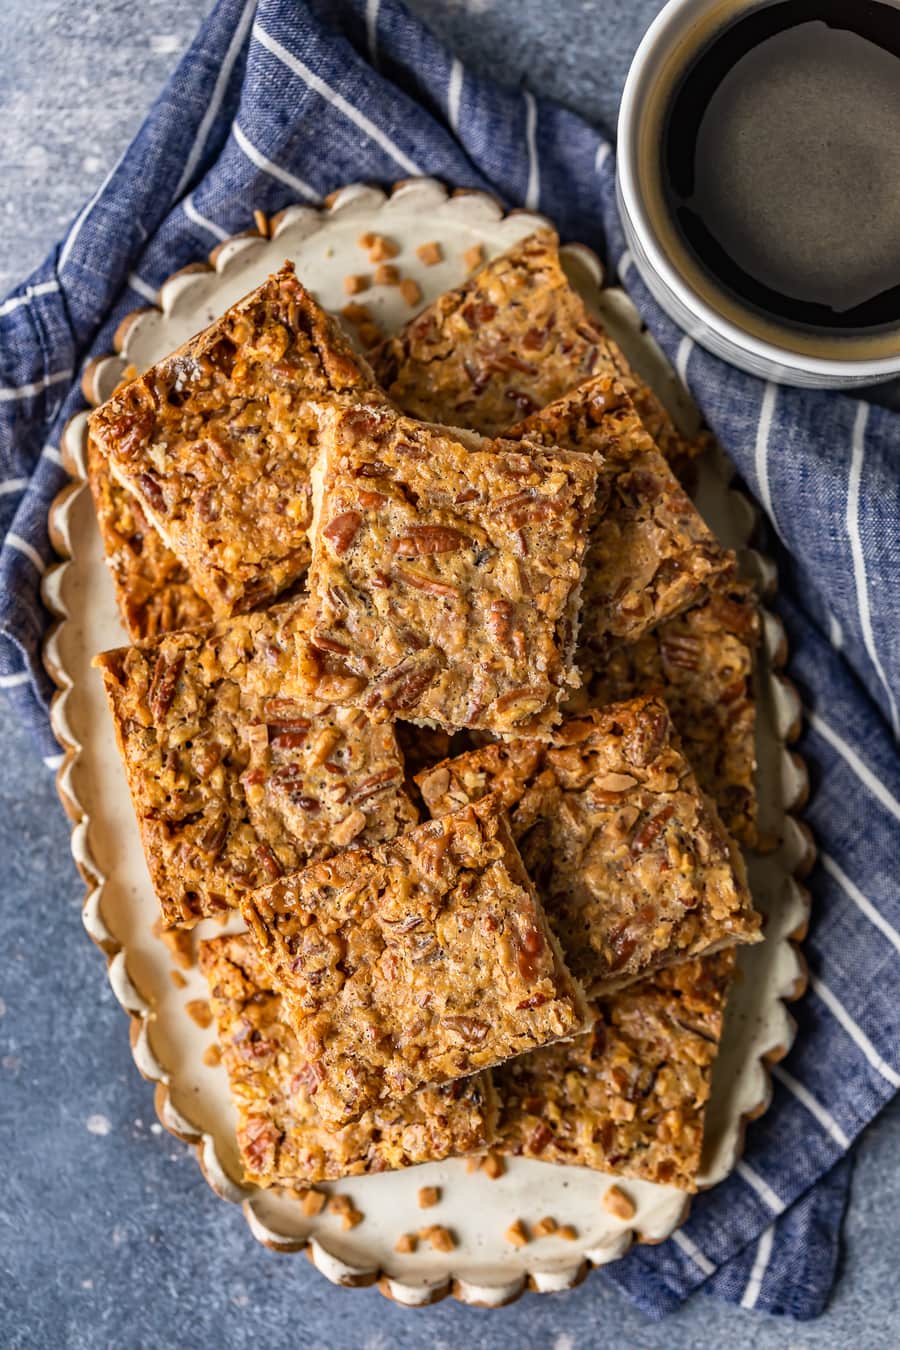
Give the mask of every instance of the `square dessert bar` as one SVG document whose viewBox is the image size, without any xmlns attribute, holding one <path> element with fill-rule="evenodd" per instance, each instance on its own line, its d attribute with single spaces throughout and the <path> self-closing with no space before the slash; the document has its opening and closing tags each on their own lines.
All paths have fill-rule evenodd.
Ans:
<svg viewBox="0 0 900 1350">
<path fill-rule="evenodd" d="M 485 745 L 416 777 L 430 814 L 439 817 L 489 793 L 498 795 L 510 815 L 512 831 L 571 969 L 593 998 L 660 968 L 727 946 L 760 940 L 760 924 L 746 884 L 743 861 L 680 749 L 664 701 L 651 695 L 598 710 L 562 724 L 549 744 L 532 740 Z"/>
<path fill-rule="evenodd" d="M 698 600 L 711 580 L 734 570 L 735 556 L 718 544 L 647 432 L 620 380 L 607 375 L 592 379 L 513 428 L 507 435 L 535 443 L 596 454 L 599 458 L 597 509 L 586 559 L 580 634 L 580 643 L 599 642 L 613 635 L 629 641 Z"/>
<path fill-rule="evenodd" d="M 336 1130 L 325 1127 L 307 1087 L 307 1066 L 251 936 L 245 933 L 211 939 L 199 945 L 199 964 L 210 985 L 210 1001 L 237 1114 L 237 1139 L 246 1182 L 260 1186 L 312 1182 L 386 1171 L 483 1150 L 493 1142 L 498 1104 L 487 1072 L 438 1087 L 421 1089 L 399 1102 L 383 1102 L 356 1121 Z"/>
<path fill-rule="evenodd" d="M 377 379 L 394 403 L 412 416 L 493 435 L 504 434 L 511 426 L 567 393 L 592 376 L 602 374 L 619 377 L 631 397 L 651 437 L 666 458 L 683 466 L 706 444 L 682 435 L 650 388 L 633 371 L 621 350 L 590 314 L 561 269 L 556 233 L 543 228 L 482 266 L 464 285 L 443 295 L 413 319 L 399 334 L 386 340 L 371 356 Z"/>
<path fill-rule="evenodd" d="M 298 642 L 300 685 L 310 697 L 363 706 L 375 719 L 400 718 L 454 729 L 468 727 L 504 734 L 546 731 L 557 720 L 560 697 L 580 682 L 572 661 L 584 556 L 594 500 L 597 467 L 589 456 L 519 443 L 490 442 L 414 421 L 383 407 L 331 407 L 322 413 L 313 560 L 309 574 L 312 620 L 310 635 Z"/>
<path fill-rule="evenodd" d="M 582 992 L 566 969 L 496 801 L 487 799 L 372 848 L 351 850 L 246 896 L 241 906 L 295 1031 L 309 1089 L 323 1120 L 342 1125 L 384 1102 L 488 1068 L 505 1059 L 583 1029 L 588 1016 Z"/>
<path fill-rule="evenodd" d="M 500 1103 L 497 1151 L 559 1164 L 575 1165 L 695 1191 L 701 1159 L 706 1108 L 710 1093 L 712 1071 L 721 1039 L 725 1006 L 733 975 L 736 953 L 730 949 L 659 972 L 607 998 L 597 1006 L 594 1027 L 583 1036 L 530 1053 L 502 1066 L 493 1076 Z"/>
<path fill-rule="evenodd" d="M 390 726 L 376 726 L 359 710 L 330 708 L 291 697 L 286 678 L 293 664 L 300 608 L 297 601 L 208 627 L 166 635 L 151 643 L 98 656 L 152 879 L 167 924 L 188 925 L 237 905 L 240 894 L 348 844 L 383 840 L 416 820 L 415 810 L 403 787 L 403 763 Z"/>
<path fill-rule="evenodd" d="M 304 573 L 310 559 L 307 532 L 311 517 L 310 467 L 316 452 L 316 419 L 309 405 L 310 397 L 347 396 L 371 387 L 372 373 L 286 265 L 204 331 L 116 393 L 90 416 L 91 434 L 110 465 L 111 474 L 133 494 L 167 546 L 184 564 L 192 583 L 218 617 L 249 608 L 289 587 Z"/>
<path fill-rule="evenodd" d="M 581 650 L 585 687 L 574 696 L 574 703 L 589 706 L 653 691 L 662 692 L 686 753 L 702 789 L 711 796 L 729 833 L 747 848 L 761 847 L 757 819 L 755 730 L 756 712 L 753 679 L 754 655 L 760 636 L 759 610 L 753 590 L 743 583 L 724 581 L 714 586 L 702 602 L 633 642 L 614 641 Z"/>
<path fill-rule="evenodd" d="M 136 641 L 152 638 L 162 633 L 209 623 L 212 617 L 209 606 L 193 589 L 185 567 L 165 544 L 146 516 L 138 500 L 112 477 L 107 461 L 89 436 L 87 450 L 87 471 L 107 563 L 112 574 L 119 611 L 130 637 Z"/>
</svg>

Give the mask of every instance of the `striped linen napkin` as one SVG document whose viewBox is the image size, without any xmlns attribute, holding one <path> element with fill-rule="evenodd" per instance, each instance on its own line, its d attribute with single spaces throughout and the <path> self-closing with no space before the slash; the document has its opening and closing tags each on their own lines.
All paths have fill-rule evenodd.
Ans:
<svg viewBox="0 0 900 1350">
<path fill-rule="evenodd" d="M 811 769 L 814 790 L 807 817 L 820 843 L 808 956 L 811 987 L 795 1009 L 800 1026 L 795 1049 L 775 1073 L 773 1106 L 749 1131 L 745 1157 L 729 1180 L 697 1200 L 688 1224 L 661 1247 L 637 1249 L 606 1272 L 649 1314 L 662 1317 L 698 1288 L 733 1302 L 807 1319 L 822 1311 L 833 1279 L 855 1138 L 900 1085 L 900 897 L 898 891 L 900 780 L 896 751 L 900 657 L 900 420 L 891 412 L 846 397 L 780 388 L 738 372 L 692 344 L 655 306 L 630 261 L 615 211 L 613 152 L 594 129 L 560 107 L 473 77 L 395 0 L 220 0 L 132 143 L 42 266 L 0 306 L 0 684 L 33 732 L 49 767 L 59 758 L 46 716 L 51 689 L 39 657 L 47 617 L 39 597 L 40 575 L 51 560 L 46 511 L 65 480 L 58 447 L 65 420 L 83 406 L 77 379 L 87 357 L 109 350 L 119 318 L 152 297 L 166 276 L 247 225 L 254 207 L 272 212 L 295 200 L 315 202 L 342 184 L 428 174 L 547 212 L 565 237 L 595 244 L 613 265 L 766 513 L 782 582 L 778 606 L 791 640 L 791 674 L 801 689 L 808 717 L 800 749 Z"/>
</svg>

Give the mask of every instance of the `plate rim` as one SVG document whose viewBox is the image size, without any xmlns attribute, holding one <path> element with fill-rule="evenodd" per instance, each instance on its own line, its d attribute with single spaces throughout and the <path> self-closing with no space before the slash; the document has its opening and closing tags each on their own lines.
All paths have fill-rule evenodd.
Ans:
<svg viewBox="0 0 900 1350">
<path fill-rule="evenodd" d="M 315 1235 L 279 1239 L 252 1210 L 251 1196 L 228 1176 L 215 1154 L 212 1137 L 193 1125 L 171 1103 L 167 1072 L 151 1050 L 146 1034 L 152 1008 L 131 982 L 126 967 L 126 952 L 107 929 L 99 913 L 99 897 L 106 879 L 93 857 L 87 839 L 89 816 L 72 784 L 71 770 L 82 750 L 64 718 L 65 701 L 75 684 L 58 655 L 60 637 L 69 617 L 59 592 L 67 569 L 77 564 L 66 521 L 68 507 L 90 486 L 71 447 L 73 438 L 82 436 L 86 414 L 83 409 L 68 421 L 61 440 L 62 461 L 69 478 L 48 509 L 48 531 L 57 562 L 49 566 L 42 581 L 42 597 L 53 619 L 42 641 L 42 661 L 55 686 L 50 708 L 51 727 L 64 755 L 55 775 L 57 792 L 71 825 L 71 851 L 85 888 L 81 919 L 89 937 L 107 958 L 107 976 L 118 1003 L 128 1015 L 132 1056 L 143 1079 L 154 1084 L 154 1109 L 162 1127 L 193 1149 L 206 1181 L 221 1198 L 240 1203 L 249 1229 L 258 1242 L 273 1250 L 303 1252 L 329 1281 L 347 1287 L 378 1287 L 381 1293 L 404 1306 L 427 1306 L 449 1296 L 472 1306 L 502 1307 L 516 1300 L 527 1290 L 545 1293 L 574 1288 L 594 1269 L 625 1254 L 632 1243 L 662 1242 L 679 1230 L 689 1217 L 693 1195 L 685 1193 L 680 1215 L 664 1238 L 649 1238 L 633 1227 L 623 1229 L 613 1251 L 579 1253 L 576 1266 L 559 1271 L 526 1270 L 503 1284 L 480 1284 L 449 1273 L 435 1282 L 407 1283 L 376 1266 L 362 1269 L 332 1254 Z M 144 314 L 168 312 L 181 278 L 223 271 L 254 241 L 276 239 L 279 230 L 302 214 L 316 230 L 341 211 L 380 207 L 413 193 L 426 193 L 432 203 L 443 193 L 442 206 L 477 211 L 496 222 L 518 215 L 555 228 L 547 216 L 526 209 L 507 211 L 493 195 L 476 189 L 449 189 L 433 177 L 398 179 L 387 192 L 364 183 L 349 184 L 326 197 L 320 209 L 298 202 L 270 216 L 256 209 L 252 224 L 216 245 L 207 256 L 175 271 L 159 288 L 156 306 L 137 306 L 120 321 L 113 340 L 113 351 L 90 359 L 82 370 L 81 391 L 89 408 L 102 401 L 113 371 L 121 371 L 127 335 Z M 778 589 L 773 564 L 751 548 L 761 578 L 759 605 L 770 678 L 783 692 L 795 714 L 780 736 L 780 750 L 794 776 L 793 796 L 783 804 L 784 818 L 792 820 L 798 831 L 797 863 L 787 871 L 803 917 L 781 940 L 793 949 L 797 971 L 792 987 L 774 999 L 785 1006 L 786 1041 L 758 1054 L 763 1083 L 759 1102 L 740 1113 L 729 1176 L 744 1153 L 747 1125 L 766 1112 L 772 1099 L 772 1066 L 789 1053 L 797 1026 L 786 1005 L 802 997 L 809 980 L 801 946 L 808 928 L 811 898 L 802 881 L 814 865 L 816 848 L 809 826 L 798 817 L 808 799 L 809 779 L 804 761 L 790 746 L 800 734 L 803 717 L 801 701 L 785 670 L 788 658 L 787 638 L 781 620 L 763 605 Z M 579 259 L 593 270 L 600 287 L 604 269 L 592 248 L 575 243 Z M 758 507 L 730 483 L 729 491 L 738 491 L 758 521 Z M 632 303 L 620 292 L 620 303 Z"/>
</svg>

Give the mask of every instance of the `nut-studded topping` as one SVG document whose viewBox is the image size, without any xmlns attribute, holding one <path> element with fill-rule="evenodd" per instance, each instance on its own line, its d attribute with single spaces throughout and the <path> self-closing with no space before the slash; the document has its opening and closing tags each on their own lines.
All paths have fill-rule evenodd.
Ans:
<svg viewBox="0 0 900 1350">
<path fill-rule="evenodd" d="M 502 734 L 529 727 L 543 731 L 554 723 L 561 695 L 578 677 L 570 664 L 583 557 L 597 468 L 591 458 L 520 444 L 486 443 L 402 418 L 387 408 L 330 406 L 321 412 L 321 528 L 308 581 L 315 618 L 309 640 L 300 653 L 301 685 L 312 699 L 353 702 L 379 718 L 402 712 L 406 718 L 452 728 L 472 726 Z M 323 663 L 322 651 L 345 660 Z"/>
<path fill-rule="evenodd" d="M 646 430 L 621 381 L 607 374 L 589 381 L 515 426 L 508 435 L 594 454 L 599 464 L 597 507 L 587 556 L 581 641 L 596 649 L 614 635 L 632 640 L 698 600 L 712 580 L 732 572 L 735 558 L 717 543 Z"/>
<path fill-rule="evenodd" d="M 493 1073 L 501 1102 L 500 1151 L 666 1184 L 694 1191 L 701 1158 L 704 1116 L 734 962 L 733 949 L 666 969 L 599 1002 L 593 1032 L 513 1060 Z M 601 1198 L 607 1211 L 626 1222 L 635 1216 L 635 1200 L 623 1187 L 607 1187 Z M 560 1228 L 553 1236 L 568 1236 Z"/>
<path fill-rule="evenodd" d="M 369 366 L 357 359 L 336 323 L 320 309 L 287 265 L 182 348 L 121 389 L 91 416 L 91 436 L 116 477 L 140 500 L 152 526 L 158 527 L 196 589 L 217 617 L 243 611 L 272 598 L 301 578 L 309 562 L 310 470 L 316 454 L 316 400 L 323 397 L 352 400 L 367 389 L 377 401 Z"/>
<path fill-rule="evenodd" d="M 421 826 L 375 848 L 350 850 L 245 897 L 241 908 L 285 1004 L 304 1061 L 316 1068 L 307 1085 L 322 1118 L 340 1125 L 379 1103 L 400 1100 L 421 1085 L 454 1081 L 529 1047 L 577 1030 L 585 1013 L 581 997 L 544 930 L 546 925 L 496 803 L 488 799 L 453 816 Z"/>
<path fill-rule="evenodd" d="M 665 705 L 659 697 L 649 695 L 564 722 L 550 742 L 526 741 L 486 745 L 419 773 L 415 778 L 431 815 L 439 817 L 489 793 L 496 793 L 510 812 L 512 828 L 573 972 L 594 995 L 617 983 L 727 943 L 759 941 L 760 925 L 748 892 L 741 860 L 677 745 Z M 517 936 L 518 958 L 523 975 L 540 955 L 541 934 L 525 925 Z"/>
<path fill-rule="evenodd" d="M 583 696 L 592 705 L 662 688 L 674 723 L 701 786 L 714 800 L 728 831 L 746 847 L 759 847 L 756 822 L 753 649 L 759 638 L 759 618 L 754 594 L 748 586 L 732 583 L 714 588 L 703 603 L 668 621 L 633 643 L 620 642 L 583 653 L 588 685 Z"/>
<path fill-rule="evenodd" d="M 200 943 L 200 963 L 209 984 L 212 1010 L 238 1116 L 238 1143 L 247 1181 L 257 1185 L 301 1183 L 383 1171 L 483 1150 L 492 1141 L 496 1104 L 488 1075 L 478 1075 L 445 1088 L 427 1088 L 380 1112 L 372 1112 L 342 1130 L 325 1129 L 310 1094 L 320 1082 L 315 1067 L 303 1060 L 284 1015 L 282 1000 L 272 989 L 250 934 L 243 933 Z M 303 1185 L 293 1191 L 309 1218 L 326 1208 L 348 1227 L 362 1220 L 360 1211 L 349 1197 L 328 1197 Z"/>
<path fill-rule="evenodd" d="M 463 255 L 467 269 L 481 269 L 462 286 L 441 296 L 372 354 L 377 378 L 393 402 L 410 415 L 448 426 L 465 427 L 486 435 L 504 435 L 512 424 L 566 395 L 594 375 L 618 379 L 636 406 L 645 427 L 666 458 L 682 466 L 707 443 L 702 437 L 692 441 L 680 434 L 654 393 L 633 373 L 620 349 L 588 314 L 579 295 L 570 286 L 559 263 L 556 235 L 544 228 L 482 266 L 485 250 L 478 244 Z"/>
<path fill-rule="evenodd" d="M 112 652 L 99 659 L 118 730 L 151 873 L 167 922 L 192 923 L 235 906 L 244 890 L 270 882 L 349 843 L 387 838 L 415 820 L 415 810 L 403 787 L 403 763 L 390 726 L 374 727 L 362 712 L 301 702 L 290 695 L 296 633 L 304 623 L 302 601 L 222 623 L 218 626 L 170 635 L 142 648 Z"/>
</svg>

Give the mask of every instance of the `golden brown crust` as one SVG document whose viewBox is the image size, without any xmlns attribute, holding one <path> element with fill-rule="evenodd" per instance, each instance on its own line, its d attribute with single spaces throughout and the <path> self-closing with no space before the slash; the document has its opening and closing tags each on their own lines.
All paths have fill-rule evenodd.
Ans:
<svg viewBox="0 0 900 1350">
<path fill-rule="evenodd" d="M 760 634 L 759 610 L 752 587 L 733 581 L 722 581 L 699 604 L 630 644 L 618 641 L 580 650 L 585 686 L 573 696 L 571 711 L 658 690 L 663 694 L 687 756 L 704 791 L 712 797 L 727 829 L 744 847 L 758 846 L 753 660 Z"/>
<path fill-rule="evenodd" d="M 212 616 L 208 605 L 193 589 L 185 567 L 164 543 L 145 515 L 137 499 L 111 477 L 107 462 L 89 434 L 87 441 L 87 472 L 107 562 L 113 578 L 119 611 L 130 637 L 136 641 L 155 637 L 162 633 L 208 623 Z"/>
<path fill-rule="evenodd" d="M 370 849 L 354 849 L 243 898 L 242 910 L 285 1006 L 306 1063 L 306 1078 L 321 1116 L 340 1125 L 380 1102 L 402 1098 L 420 1086 L 461 1078 L 531 1048 L 582 1029 L 587 1016 L 583 997 L 562 962 L 502 815 L 489 799 Z"/>
<path fill-rule="evenodd" d="M 449 433 L 380 408 L 329 408 L 322 416 L 322 491 L 309 582 L 314 618 L 309 642 L 301 645 L 301 677 L 308 696 L 363 706 L 373 717 L 432 722 L 449 729 L 471 727 L 506 734 L 547 730 L 558 718 L 558 703 L 564 691 L 579 682 L 571 661 L 587 534 L 593 507 L 596 467 L 589 456 L 497 441 L 471 448 Z"/>
<path fill-rule="evenodd" d="M 633 642 L 644 632 L 698 600 L 711 580 L 734 571 L 734 555 L 720 547 L 648 434 L 620 380 L 602 374 L 510 429 L 509 437 L 596 455 L 599 465 L 596 512 L 586 559 L 580 632 L 581 644 L 598 644 L 614 636 Z"/>
<path fill-rule="evenodd" d="M 571 1041 L 547 1047 L 515 1060 L 494 1071 L 494 1084 L 500 1099 L 499 1150 L 558 1164 L 577 1165 L 694 1191 L 701 1158 L 705 1111 L 710 1092 L 712 1070 L 721 1038 L 725 1005 L 734 970 L 735 952 L 731 949 L 661 971 L 600 1002 L 592 1031 Z"/>
<path fill-rule="evenodd" d="M 525 741 L 486 745 L 416 777 L 431 815 L 440 816 L 488 793 L 498 793 L 510 816 L 513 833 L 571 967 L 593 996 L 660 968 L 726 945 L 760 940 L 760 920 L 753 908 L 740 856 L 678 746 L 665 704 L 659 697 L 648 696 L 597 710 L 561 725 L 551 742 Z"/>
<path fill-rule="evenodd" d="M 237 1137 L 246 1181 L 261 1186 L 323 1180 L 385 1171 L 479 1151 L 491 1145 L 496 1121 L 496 1097 L 486 1072 L 437 1088 L 425 1088 L 397 1103 L 384 1103 L 338 1131 L 324 1125 L 305 1086 L 303 1057 L 249 933 L 215 938 L 199 945 L 199 964 L 209 983 L 211 1005 L 238 1119 Z"/>
<path fill-rule="evenodd" d="M 363 388 L 374 398 L 370 369 L 354 353 L 336 325 L 294 277 L 292 264 L 288 264 L 204 331 L 115 394 L 90 416 L 91 433 L 114 474 L 138 500 L 162 539 L 184 564 L 194 586 L 218 617 L 250 608 L 288 588 L 304 573 L 310 559 L 306 532 L 311 516 L 310 466 L 315 456 L 316 420 L 308 402 L 311 397 L 352 397 Z"/>
<path fill-rule="evenodd" d="M 98 657 L 141 830 L 147 862 L 166 922 L 188 924 L 236 905 L 241 893 L 353 842 L 376 842 L 415 822 L 416 812 L 403 787 L 403 763 L 390 726 L 375 726 L 359 711 L 312 704 L 292 696 L 289 680 L 301 610 L 298 601 L 203 628 L 167 635 L 139 647 L 118 649 Z"/>
<path fill-rule="evenodd" d="M 394 402 L 410 415 L 495 436 L 506 432 L 512 425 L 565 395 L 586 379 L 602 374 L 618 377 L 635 404 L 647 430 L 667 459 L 687 463 L 702 445 L 682 436 L 650 388 L 636 376 L 620 349 L 589 314 L 560 267 L 557 235 L 543 228 L 480 268 L 464 285 L 439 297 L 395 336 L 388 339 L 371 354 L 376 377 Z"/>
</svg>

